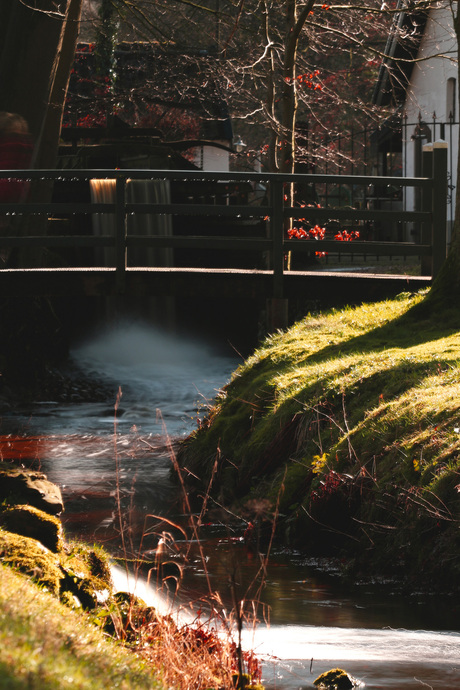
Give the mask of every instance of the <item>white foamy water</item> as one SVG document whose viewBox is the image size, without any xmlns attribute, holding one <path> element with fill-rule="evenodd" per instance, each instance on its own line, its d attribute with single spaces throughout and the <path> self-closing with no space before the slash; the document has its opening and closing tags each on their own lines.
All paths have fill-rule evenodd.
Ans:
<svg viewBox="0 0 460 690">
<path fill-rule="evenodd" d="M 154 584 L 150 584 L 143 576 L 139 576 L 119 566 L 111 565 L 111 571 L 113 584 L 116 592 L 128 592 L 138 597 L 148 606 L 154 607 L 159 614 L 163 616 L 171 615 L 175 618 L 178 624 L 184 624 L 191 623 L 193 619 L 187 612 L 179 607 L 176 599 L 173 593 L 168 592 L 167 588 L 157 588 Z"/>
<path fill-rule="evenodd" d="M 267 690 L 306 690 L 313 687 L 312 681 L 322 673 L 338 666 L 344 669 L 358 681 L 356 687 L 372 689 L 395 689 L 413 690 L 424 687 L 433 689 L 456 690 L 460 687 L 460 634 L 456 632 L 439 632 L 423 630 L 356 628 L 304 625 L 275 625 L 270 626 L 260 625 L 253 630 L 244 630 L 242 639 L 243 649 L 254 651 L 262 662 L 264 683 Z M 174 615 L 179 624 L 193 624 L 194 620 L 186 608 L 180 608 L 174 596 L 158 590 L 143 579 L 134 575 L 119 567 L 113 567 L 113 577 L 116 589 L 133 592 L 164 615 Z"/>
<path fill-rule="evenodd" d="M 460 686 L 460 634 L 452 632 L 415 631 L 390 629 L 346 628 L 295 625 L 291 626 L 274 626 L 269 629 L 261 627 L 254 632 L 247 632 L 244 637 L 244 646 L 255 651 L 263 661 L 263 681 L 267 690 L 305 690 L 313 688 L 313 680 L 322 673 L 337 667 L 343 668 L 357 680 L 357 687 L 365 687 L 369 690 L 416 690 L 424 687 L 433 690 L 458 690 Z"/>
<path fill-rule="evenodd" d="M 120 386 L 122 394 L 116 421 L 121 432 L 134 426 L 144 432 L 165 433 L 176 436 L 191 432 L 196 423 L 197 410 L 204 411 L 217 395 L 241 360 L 229 350 L 228 356 L 218 353 L 206 344 L 191 340 L 178 338 L 146 325 L 126 321 L 102 333 L 72 352 L 72 357 L 86 375 L 101 378 L 114 384 L 114 393 Z M 108 428 L 113 424 L 113 417 L 103 408 L 98 416 L 99 424 Z"/>
<path fill-rule="evenodd" d="M 273 659 L 284 661 L 314 660 L 318 661 L 339 659 L 345 661 L 400 663 L 447 664 L 460 666 L 460 633 L 451 631 L 439 631 L 396 629 L 389 627 L 380 629 L 306 625 L 260 625 L 243 631 L 243 646 L 247 649 L 252 649 L 266 659 Z M 112 577 L 116 591 L 128 591 L 141 598 L 147 605 L 155 607 L 162 615 L 176 614 L 179 621 L 190 623 L 193 619 L 184 613 L 180 605 L 180 599 L 165 589 L 157 589 L 154 583 L 149 583 L 143 575 L 136 575 L 124 568 L 112 565 Z"/>
<path fill-rule="evenodd" d="M 246 643 L 251 642 L 259 653 L 285 660 L 300 660 L 304 659 L 355 661 L 411 662 L 460 664 L 460 634 L 456 632 L 412 631 L 403 629 L 397 630 L 390 628 L 383 629 L 349 628 L 292 625 L 282 626 L 275 625 L 268 628 L 262 627 L 246 633 L 245 638 Z"/>
</svg>

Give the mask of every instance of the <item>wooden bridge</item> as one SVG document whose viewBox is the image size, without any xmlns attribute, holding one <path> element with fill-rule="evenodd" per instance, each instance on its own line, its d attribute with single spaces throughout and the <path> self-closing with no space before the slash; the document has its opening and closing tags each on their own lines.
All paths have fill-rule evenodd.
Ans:
<svg viewBox="0 0 460 690">
<path fill-rule="evenodd" d="M 66 170 L 0 171 L 0 178 L 29 180 L 32 191 L 28 203 L 0 203 L 0 253 L 7 260 L 0 272 L 0 290 L 8 295 L 131 295 L 136 296 L 193 294 L 199 299 L 208 294 L 234 295 L 254 299 L 288 300 L 299 295 L 346 294 L 350 302 L 369 301 L 430 284 L 446 257 L 447 150 L 441 144 L 424 153 L 426 177 L 418 178 L 321 175 L 285 175 L 262 173 L 206 173 L 199 171 L 130 170 Z M 312 271 L 305 260 L 318 254 L 345 257 L 420 256 L 426 276 L 384 275 L 346 271 L 330 272 L 326 266 Z M 410 186 L 418 191 L 420 211 L 403 211 L 396 202 Z M 305 238 L 288 237 L 287 226 L 325 229 L 320 239 L 307 232 Z M 398 241 L 393 237 L 406 223 L 417 229 L 418 242 Z M 49 201 L 34 201 L 36 187 L 55 189 Z M 109 193 L 95 198 L 89 191 L 95 181 L 102 181 Z M 361 234 L 357 240 L 339 241 L 344 229 Z M 346 189 L 348 205 L 330 203 L 331 199 L 340 197 Z M 296 201 L 292 206 L 287 200 L 291 183 L 296 191 Z M 139 230 L 134 219 L 152 220 Z M 151 193 L 151 186 L 163 189 L 163 194 Z M 374 189 L 372 198 L 365 190 Z M 390 237 L 375 238 L 376 233 Z"/>
</svg>

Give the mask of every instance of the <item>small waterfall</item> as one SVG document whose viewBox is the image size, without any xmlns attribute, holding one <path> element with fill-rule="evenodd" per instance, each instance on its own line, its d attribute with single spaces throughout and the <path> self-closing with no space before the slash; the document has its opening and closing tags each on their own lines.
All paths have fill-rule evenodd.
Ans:
<svg viewBox="0 0 460 690">
<path fill-rule="evenodd" d="M 129 203 L 149 204 L 154 203 L 162 204 L 169 203 L 171 198 L 169 180 L 127 180 L 127 198 Z M 139 235 L 158 235 L 173 236 L 171 214 L 150 214 L 138 213 L 128 218 L 128 234 Z M 161 266 L 166 267 L 173 266 L 173 248 L 150 248 L 133 248 L 128 255 L 128 266 Z"/>
<path fill-rule="evenodd" d="M 127 181 L 127 203 L 151 204 L 170 203 L 171 196 L 169 180 L 128 180 Z M 127 234 L 149 236 L 160 235 L 173 236 L 171 214 L 136 213 L 128 217 Z M 157 266 L 167 267 L 173 265 L 173 248 L 134 248 L 128 251 L 128 266 L 148 267 Z M 116 180 L 110 179 L 90 179 L 90 191 L 92 203 L 115 203 L 116 197 Z M 95 213 L 92 217 L 94 235 L 115 235 L 115 229 L 116 215 L 109 213 Z M 106 267 L 115 265 L 115 250 L 109 247 L 95 249 L 96 264 Z"/>
<path fill-rule="evenodd" d="M 111 569 L 112 581 L 116 592 L 127 592 L 139 598 L 148 606 L 154 607 L 159 614 L 163 616 L 171 615 L 175 618 L 177 623 L 185 624 L 193 621 L 192 615 L 180 608 L 179 608 L 173 594 L 168 595 L 167 590 L 163 589 L 160 591 L 155 586 L 150 584 L 142 575 L 137 575 L 121 567 L 112 564 Z"/>
<path fill-rule="evenodd" d="M 109 297 L 105 302 L 105 315 L 118 314 L 121 305 L 124 311 L 128 313 L 138 310 L 143 316 L 169 328 L 175 327 L 175 301 L 173 296 L 152 297 L 143 298 L 141 305 L 137 300 L 135 306 L 129 301 L 123 305 L 118 297 L 115 305 Z M 171 196 L 169 180 L 138 180 L 128 179 L 126 183 L 126 198 L 128 203 L 152 204 L 161 203 L 170 203 Z M 148 236 L 161 235 L 172 236 L 173 232 L 171 214 L 135 213 L 127 218 L 127 234 Z M 169 247 L 162 248 L 146 247 L 139 248 L 133 247 L 128 249 L 128 266 L 145 268 L 156 267 L 169 267 L 174 265 L 173 249 Z M 108 179 L 90 179 L 91 202 L 96 203 L 116 203 L 116 180 Z M 100 236 L 104 235 L 115 236 L 116 216 L 111 213 L 95 213 L 92 217 L 94 235 Z M 95 262 L 97 266 L 115 267 L 115 249 L 111 247 L 95 248 Z"/>
<path fill-rule="evenodd" d="M 90 179 L 90 185 L 91 203 L 114 203 L 116 196 L 116 180 L 110 179 Z M 97 236 L 110 235 L 115 235 L 115 214 L 103 213 L 96 213 L 92 215 L 93 230 L 93 234 Z M 96 265 L 106 267 L 115 265 L 115 249 L 108 247 L 97 247 L 95 250 L 95 261 Z"/>
</svg>

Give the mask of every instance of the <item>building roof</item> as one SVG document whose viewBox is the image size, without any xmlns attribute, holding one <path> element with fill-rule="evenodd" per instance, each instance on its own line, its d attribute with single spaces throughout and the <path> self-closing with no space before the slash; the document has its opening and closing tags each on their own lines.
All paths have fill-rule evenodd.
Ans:
<svg viewBox="0 0 460 690">
<path fill-rule="evenodd" d="M 385 49 L 385 56 L 382 62 L 373 95 L 373 104 L 380 106 L 398 106 L 404 101 L 407 87 L 410 81 L 415 60 L 422 40 L 430 10 L 428 5 L 424 8 L 420 8 L 420 2 L 415 8 L 410 0 L 398 0 L 397 9 Z"/>
</svg>

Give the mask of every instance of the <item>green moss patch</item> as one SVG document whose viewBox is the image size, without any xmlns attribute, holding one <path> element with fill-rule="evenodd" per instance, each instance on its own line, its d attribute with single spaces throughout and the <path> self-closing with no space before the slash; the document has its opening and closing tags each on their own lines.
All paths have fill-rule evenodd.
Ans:
<svg viewBox="0 0 460 690">
<path fill-rule="evenodd" d="M 61 521 L 57 518 L 45 512 L 31 506 L 25 505 L 14 505 L 6 508 L 0 515 L 0 524 L 4 529 L 39 541 L 50 550 L 56 553 L 62 549 L 63 543 L 63 533 Z"/>
<path fill-rule="evenodd" d="M 0 561 L 30 576 L 41 584 L 50 592 L 56 596 L 59 596 L 62 573 L 58 556 L 52 552 L 35 539 L 12 533 L 0 529 Z"/>
<path fill-rule="evenodd" d="M 61 556 L 61 568 L 63 575 L 61 582 L 61 596 L 68 591 L 77 598 L 85 609 L 93 609 L 108 599 L 112 591 L 112 584 L 108 558 L 100 547 L 92 547 L 79 543 L 73 542 L 65 548 Z"/>
<path fill-rule="evenodd" d="M 336 668 L 322 674 L 314 681 L 314 685 L 320 690 L 351 690 L 357 684 L 352 677 L 350 677 L 344 669 Z"/>
<path fill-rule="evenodd" d="M 39 540 L 11 532 L 0 528 L 0 561 L 28 575 L 55 596 L 72 605 L 76 603 L 75 597 L 84 609 L 93 609 L 108 599 L 112 591 L 112 584 L 108 556 L 99 548 L 77 543 L 63 545 L 61 541 L 59 553 L 49 549 Z M 24 515 L 29 512 L 24 509 Z"/>
</svg>

